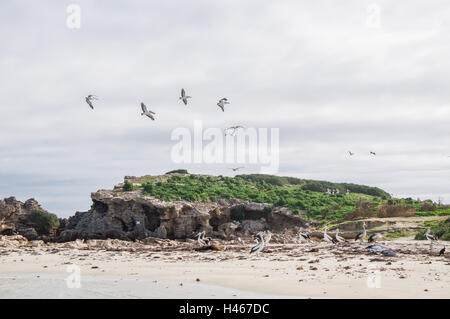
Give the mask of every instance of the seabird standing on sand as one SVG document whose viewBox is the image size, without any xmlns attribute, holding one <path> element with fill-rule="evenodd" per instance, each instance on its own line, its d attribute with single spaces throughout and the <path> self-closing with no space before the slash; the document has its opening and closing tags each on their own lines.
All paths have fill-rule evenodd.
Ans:
<svg viewBox="0 0 450 319">
<path fill-rule="evenodd" d="M 263 249 L 265 244 L 262 232 L 261 232 L 257 234 L 256 237 L 259 241 L 259 242 L 256 246 L 252 247 L 250 253 L 259 252 Z"/>
<path fill-rule="evenodd" d="M 300 239 L 303 241 L 306 241 L 311 240 L 310 236 L 306 233 L 300 232 L 298 234 Z"/>
<path fill-rule="evenodd" d="M 141 113 L 141 115 L 145 115 L 149 117 L 150 119 L 155 120 L 152 114 L 157 114 L 153 112 L 148 110 L 146 106 L 143 102 L 141 102 L 141 106 L 143 113 Z"/>
<path fill-rule="evenodd" d="M 334 243 L 333 240 L 333 238 L 329 235 L 327 233 L 327 226 L 324 226 L 323 231 L 324 229 L 323 236 L 323 241 L 328 242 Z"/>
<path fill-rule="evenodd" d="M 186 96 L 186 94 L 184 88 L 182 88 L 181 91 L 181 96 L 178 98 L 183 101 L 186 106 L 188 101 L 187 99 L 190 98 L 193 98 L 190 96 Z"/>
<path fill-rule="evenodd" d="M 222 100 L 221 98 L 217 104 L 222 110 L 224 112 L 225 103 L 226 104 L 230 104 L 230 102 L 228 102 L 227 98 L 222 98 Z"/>
<path fill-rule="evenodd" d="M 198 239 L 197 240 L 197 241 L 200 246 L 204 246 L 207 244 L 203 241 L 202 237 L 204 232 L 199 232 L 198 234 L 193 237 Z"/>
<path fill-rule="evenodd" d="M 427 239 L 428 240 L 432 241 L 436 241 L 439 239 L 434 235 L 430 234 L 430 228 L 428 228 L 426 233 L 425 234 L 425 235 Z"/>
<path fill-rule="evenodd" d="M 94 109 L 94 107 L 92 103 L 93 100 L 98 100 L 98 97 L 94 95 L 88 95 L 85 99 L 87 103 L 90 107 L 92 109 Z"/>
<path fill-rule="evenodd" d="M 444 248 L 440 250 L 439 255 L 440 256 L 445 254 L 445 245 Z"/>
<path fill-rule="evenodd" d="M 355 241 L 362 239 L 363 239 L 367 236 L 366 227 L 365 229 L 366 225 L 364 221 L 363 223 L 363 232 L 358 233 L 355 238 Z"/>
<path fill-rule="evenodd" d="M 369 244 L 370 243 L 376 241 L 378 239 L 382 238 L 383 236 L 383 235 L 379 233 L 375 233 L 371 235 L 370 236 L 368 239 Z"/>
<path fill-rule="evenodd" d="M 339 228 L 336 229 L 335 240 L 338 242 L 346 242 L 346 241 L 343 237 L 339 235 L 339 230 L 340 232 Z"/>
</svg>

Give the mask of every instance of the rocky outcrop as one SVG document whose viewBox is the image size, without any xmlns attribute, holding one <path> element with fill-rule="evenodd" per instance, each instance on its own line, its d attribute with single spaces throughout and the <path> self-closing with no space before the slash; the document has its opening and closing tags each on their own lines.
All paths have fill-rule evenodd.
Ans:
<svg viewBox="0 0 450 319">
<path fill-rule="evenodd" d="M 52 237 L 56 236 L 58 231 L 57 227 L 41 227 L 39 220 L 36 216 L 42 216 L 49 217 L 57 221 L 56 215 L 51 214 L 42 208 L 36 200 L 30 199 L 24 203 L 17 200 L 13 196 L 0 201 L 0 235 L 14 235 L 19 234 L 30 240 L 43 239 L 47 240 Z"/>
<path fill-rule="evenodd" d="M 252 203 L 236 200 L 204 203 L 183 201 L 165 202 L 150 196 L 145 196 L 139 191 L 125 193 L 118 190 L 101 190 L 91 194 L 93 204 L 90 210 L 86 212 L 78 212 L 68 220 L 65 229 L 59 236 L 58 241 L 69 241 L 77 239 L 104 239 L 108 238 L 126 240 L 134 240 L 149 237 L 176 239 L 192 238 L 197 232 L 205 230 L 209 235 L 224 239 L 231 239 L 237 236 L 251 234 L 255 232 L 268 229 L 273 230 L 305 226 L 307 221 L 286 211 L 272 211 L 269 204 Z"/>
</svg>

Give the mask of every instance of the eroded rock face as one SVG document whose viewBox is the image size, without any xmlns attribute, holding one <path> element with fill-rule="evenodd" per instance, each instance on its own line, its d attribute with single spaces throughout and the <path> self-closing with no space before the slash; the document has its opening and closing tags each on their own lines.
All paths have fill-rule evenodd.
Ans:
<svg viewBox="0 0 450 319">
<path fill-rule="evenodd" d="M 114 239 L 131 240 L 142 239 L 148 237 L 179 239 L 191 238 L 197 233 L 204 230 L 209 235 L 225 239 L 229 239 L 239 233 L 248 233 L 267 229 L 292 228 L 298 226 L 305 227 L 306 221 L 296 216 L 283 212 L 272 212 L 264 207 L 269 205 L 234 200 L 228 202 L 210 203 L 181 201 L 165 202 L 150 196 L 143 196 L 139 191 L 123 193 L 117 190 L 101 190 L 91 194 L 93 204 L 90 210 L 86 212 L 78 212 L 67 221 L 66 227 L 59 237 L 59 241 L 69 241 L 77 239 L 103 239 L 110 238 Z"/>
<path fill-rule="evenodd" d="M 30 199 L 23 203 L 19 201 L 14 197 L 10 197 L 0 201 L 0 235 L 13 235 L 20 234 L 29 240 L 44 239 L 57 235 L 57 229 L 53 229 L 48 233 L 44 233 L 32 219 L 32 214 L 36 212 L 43 212 L 47 214 L 50 214 L 40 206 L 36 200 Z"/>
</svg>

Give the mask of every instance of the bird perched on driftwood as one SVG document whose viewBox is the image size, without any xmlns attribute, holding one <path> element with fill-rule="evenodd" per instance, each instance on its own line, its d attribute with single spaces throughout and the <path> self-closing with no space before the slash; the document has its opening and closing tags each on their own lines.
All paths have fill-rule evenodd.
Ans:
<svg viewBox="0 0 450 319">
<path fill-rule="evenodd" d="M 155 119 L 152 114 L 157 114 L 147 109 L 146 105 L 142 102 L 141 101 L 141 106 L 143 113 L 141 113 L 141 116 L 144 115 L 148 116 L 150 119 L 155 120 Z"/>
<path fill-rule="evenodd" d="M 181 97 L 180 95 L 179 99 L 182 100 L 185 105 L 187 105 L 188 99 L 193 97 L 189 96 L 187 96 L 185 91 L 183 87 L 181 90 Z"/>
<path fill-rule="evenodd" d="M 93 100 L 98 100 L 98 97 L 94 95 L 88 95 L 85 99 L 87 104 L 89 105 L 91 109 L 94 109 L 94 107 L 92 103 Z"/>
<path fill-rule="evenodd" d="M 222 98 L 222 100 L 221 98 L 217 104 L 222 110 L 224 113 L 224 108 L 226 104 L 231 104 L 229 103 L 227 98 Z"/>
</svg>

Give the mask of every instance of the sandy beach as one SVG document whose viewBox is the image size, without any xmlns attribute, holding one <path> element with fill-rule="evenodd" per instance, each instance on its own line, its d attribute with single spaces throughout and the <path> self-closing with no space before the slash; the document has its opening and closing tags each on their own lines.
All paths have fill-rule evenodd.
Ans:
<svg viewBox="0 0 450 319">
<path fill-rule="evenodd" d="M 386 257 L 365 252 L 366 243 L 349 243 L 338 245 L 319 243 L 309 243 L 269 244 L 266 250 L 257 254 L 248 254 L 251 241 L 241 244 L 227 245 L 227 251 L 194 251 L 195 243 L 169 241 L 153 244 L 124 243 L 119 241 L 92 241 L 61 244 L 35 244 L 31 247 L 0 248 L 0 298 L 7 298 L 450 298 L 450 262 L 448 254 L 440 257 L 429 251 L 429 242 L 401 239 L 384 243 L 398 252 L 396 257 Z M 72 264 L 80 268 L 80 288 L 69 288 L 66 280 L 72 273 L 68 271 Z"/>
</svg>

